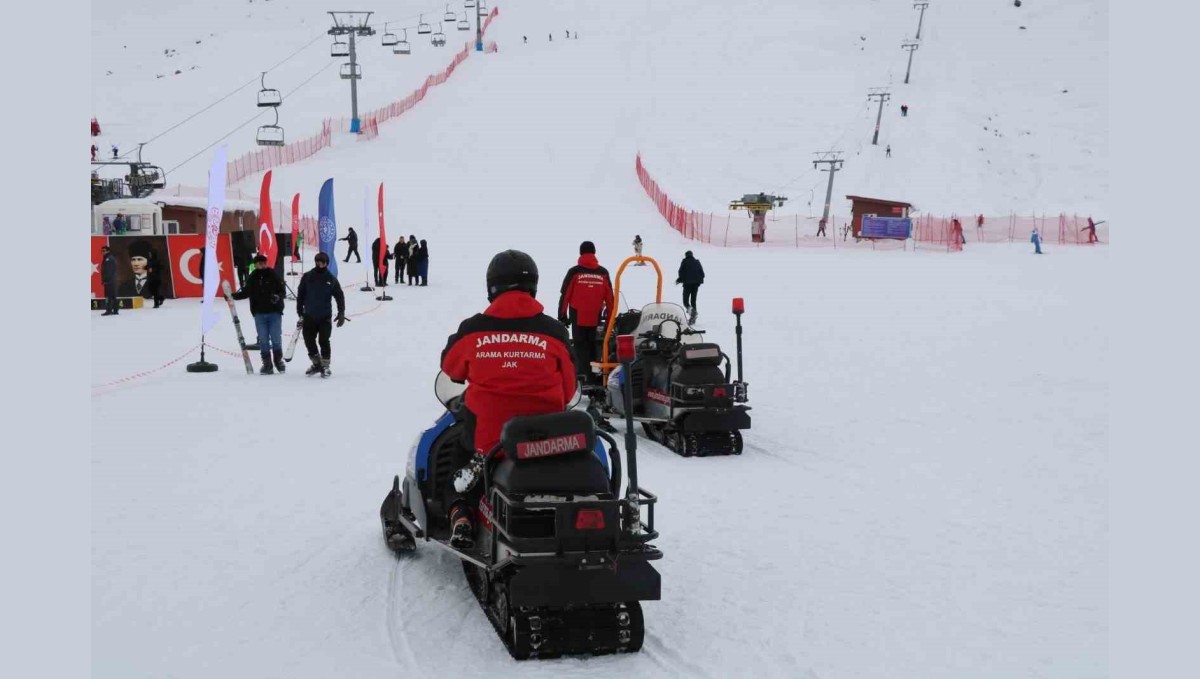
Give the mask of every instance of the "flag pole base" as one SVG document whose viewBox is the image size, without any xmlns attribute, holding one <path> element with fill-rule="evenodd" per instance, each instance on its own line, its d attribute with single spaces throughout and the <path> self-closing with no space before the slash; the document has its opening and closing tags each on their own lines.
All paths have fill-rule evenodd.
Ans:
<svg viewBox="0 0 1200 679">
<path fill-rule="evenodd" d="M 360 290 L 360 291 L 369 292 L 374 290 L 375 289 L 368 285 L 364 285 Z"/>
<path fill-rule="evenodd" d="M 393 297 L 389 296 L 385 292 L 375 298 L 378 301 L 392 301 Z"/>
<path fill-rule="evenodd" d="M 202 360 L 194 363 L 187 364 L 186 371 L 190 373 L 208 373 L 218 371 L 219 365 Z"/>
</svg>

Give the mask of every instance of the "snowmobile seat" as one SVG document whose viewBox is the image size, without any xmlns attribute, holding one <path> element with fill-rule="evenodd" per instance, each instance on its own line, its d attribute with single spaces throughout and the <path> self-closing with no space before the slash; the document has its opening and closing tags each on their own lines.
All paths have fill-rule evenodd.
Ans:
<svg viewBox="0 0 1200 679">
<path fill-rule="evenodd" d="M 720 366 L 722 362 L 722 353 L 719 345 L 712 343 L 697 343 L 684 346 L 681 350 L 679 356 L 679 363 L 684 366 Z"/>
<path fill-rule="evenodd" d="M 611 492 L 608 470 L 593 451 L 596 437 L 593 420 L 585 411 L 570 411 L 562 413 L 514 418 L 506 422 L 501 435 L 501 444 L 505 458 L 496 465 L 491 481 L 498 487 L 510 493 L 523 494 L 601 494 Z"/>
</svg>

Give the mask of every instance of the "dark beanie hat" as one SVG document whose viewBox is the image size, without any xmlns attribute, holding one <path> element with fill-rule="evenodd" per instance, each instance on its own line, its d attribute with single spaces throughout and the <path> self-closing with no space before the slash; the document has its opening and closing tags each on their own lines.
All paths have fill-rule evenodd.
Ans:
<svg viewBox="0 0 1200 679">
<path fill-rule="evenodd" d="M 588 254 L 596 254 L 596 249 L 594 243 L 590 241 L 584 241 L 580 244 L 579 251 L 579 255 Z"/>
</svg>

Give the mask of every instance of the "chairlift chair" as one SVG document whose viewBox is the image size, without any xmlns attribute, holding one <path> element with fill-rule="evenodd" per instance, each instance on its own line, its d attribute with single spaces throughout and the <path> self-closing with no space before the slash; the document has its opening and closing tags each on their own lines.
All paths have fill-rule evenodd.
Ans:
<svg viewBox="0 0 1200 679">
<path fill-rule="evenodd" d="M 458 31 L 466 31 L 470 30 L 470 25 L 466 14 L 464 13 L 463 17 L 458 21 L 457 26 Z"/>
<path fill-rule="evenodd" d="M 393 47 L 399 42 L 399 38 L 393 33 L 385 32 L 382 39 L 382 45 L 386 47 Z"/>
<path fill-rule="evenodd" d="M 485 0 L 478 0 L 478 12 L 480 16 L 486 16 L 488 9 Z"/>
<path fill-rule="evenodd" d="M 446 22 L 454 22 L 457 17 L 449 8 L 449 4 L 446 5 L 446 10 L 443 21 Z"/>
<path fill-rule="evenodd" d="M 473 8 L 477 5 L 476 4 L 475 0 L 465 0 L 465 2 L 464 6 L 467 8 Z"/>
<path fill-rule="evenodd" d="M 335 40 L 331 47 L 331 51 L 330 55 L 335 58 L 340 57 L 349 57 L 349 46 L 348 42 Z"/>
<path fill-rule="evenodd" d="M 260 81 L 262 87 L 257 96 L 257 107 L 276 107 L 280 106 L 282 101 L 280 93 L 277 89 L 269 88 L 265 87 L 265 72 L 263 72 Z"/>
<path fill-rule="evenodd" d="M 439 29 L 439 31 L 433 34 L 431 42 L 435 46 L 444 46 L 446 42 L 446 38 L 444 33 Z"/>
<path fill-rule="evenodd" d="M 340 70 L 340 77 L 343 79 L 361 79 L 361 65 L 356 63 L 354 64 L 346 63 L 341 65 Z"/>
<path fill-rule="evenodd" d="M 432 29 L 429 23 L 423 23 L 423 15 L 421 15 L 419 20 L 418 29 L 418 34 L 428 34 L 432 33 Z"/>
<path fill-rule="evenodd" d="M 393 53 L 399 55 L 406 55 L 411 54 L 411 47 L 407 39 L 407 34 L 406 29 L 403 29 L 402 37 L 393 47 Z"/>
<path fill-rule="evenodd" d="M 283 146 L 285 143 L 284 131 L 282 127 L 278 125 L 278 109 L 274 107 L 275 119 L 274 124 L 260 126 L 258 129 L 256 139 L 258 145 L 263 146 Z"/>
</svg>

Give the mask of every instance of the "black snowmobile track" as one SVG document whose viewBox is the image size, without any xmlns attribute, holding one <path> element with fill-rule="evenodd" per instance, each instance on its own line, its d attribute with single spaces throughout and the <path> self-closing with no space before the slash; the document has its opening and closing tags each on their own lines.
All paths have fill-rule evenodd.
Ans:
<svg viewBox="0 0 1200 679">
<path fill-rule="evenodd" d="M 740 455 L 743 451 L 743 438 L 739 429 L 725 432 L 689 432 L 667 431 L 660 425 L 656 426 L 649 423 L 643 423 L 643 430 L 647 438 L 666 447 L 684 457 L 699 457 L 733 455 Z"/>
<path fill-rule="evenodd" d="M 463 566 L 470 588 L 511 656 L 517 660 L 554 658 L 566 655 L 601 655 L 613 653 L 632 653 L 640 650 L 644 639 L 644 620 L 639 602 L 577 606 L 565 608 L 527 607 L 512 610 L 508 603 L 508 595 L 502 578 L 496 581 L 485 601 L 482 570 L 464 562 Z"/>
</svg>

